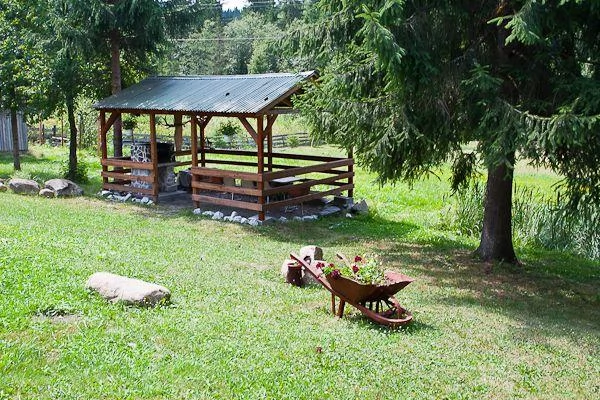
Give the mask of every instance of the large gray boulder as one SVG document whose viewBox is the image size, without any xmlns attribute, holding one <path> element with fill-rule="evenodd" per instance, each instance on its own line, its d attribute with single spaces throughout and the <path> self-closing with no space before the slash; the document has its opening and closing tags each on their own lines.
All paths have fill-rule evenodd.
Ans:
<svg viewBox="0 0 600 400">
<path fill-rule="evenodd" d="M 83 190 L 75 183 L 69 180 L 65 179 L 60 179 L 52 179 L 46 182 L 45 183 L 45 188 L 51 190 L 55 193 L 57 197 L 71 197 L 80 196 L 83 194 Z"/>
<path fill-rule="evenodd" d="M 106 272 L 97 272 L 90 276 L 86 284 L 86 288 L 97 292 L 106 299 L 112 302 L 116 302 L 121 301 L 128 305 L 145 306 L 153 306 L 162 302 L 168 302 L 171 294 L 169 290 L 163 286 Z"/>
<path fill-rule="evenodd" d="M 14 178 L 9 181 L 8 187 L 15 193 L 33 195 L 37 195 L 40 189 L 40 188 L 37 182 L 33 180 L 17 178 Z"/>
</svg>

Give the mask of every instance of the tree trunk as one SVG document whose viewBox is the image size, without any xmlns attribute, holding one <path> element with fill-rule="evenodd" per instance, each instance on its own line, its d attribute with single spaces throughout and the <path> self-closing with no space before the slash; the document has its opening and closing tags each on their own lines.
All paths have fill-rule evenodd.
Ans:
<svg viewBox="0 0 600 400">
<path fill-rule="evenodd" d="M 21 170 L 20 160 L 19 141 L 18 119 L 17 112 L 16 108 L 11 108 L 11 129 L 12 133 L 13 155 L 13 165 L 15 171 Z"/>
<path fill-rule="evenodd" d="M 67 98 L 66 101 L 67 110 L 69 127 L 70 132 L 69 143 L 69 160 L 68 175 L 68 179 L 75 181 L 78 180 L 77 171 L 77 166 L 78 162 L 77 157 L 77 129 L 75 117 L 75 113 L 74 100 L 71 98 Z"/>
<path fill-rule="evenodd" d="M 512 241 L 512 193 L 513 171 L 506 164 L 502 164 L 494 168 L 488 168 L 488 179 L 487 179 L 483 226 L 480 244 L 476 252 L 485 261 L 501 261 L 511 263 L 517 263 L 518 261 L 515 254 Z M 514 153 L 509 156 L 509 161 L 514 164 Z"/>
<path fill-rule="evenodd" d="M 114 29 L 110 34 L 111 52 L 111 91 L 113 95 L 121 91 L 121 79 L 120 56 L 120 35 L 118 30 Z M 114 132 L 113 142 L 114 150 L 114 157 L 122 157 L 122 121 L 120 115 L 113 124 Z"/>
</svg>

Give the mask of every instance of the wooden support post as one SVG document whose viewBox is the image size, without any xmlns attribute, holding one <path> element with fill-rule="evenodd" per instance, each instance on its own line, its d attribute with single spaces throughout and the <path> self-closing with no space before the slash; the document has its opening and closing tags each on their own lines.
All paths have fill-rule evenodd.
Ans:
<svg viewBox="0 0 600 400">
<path fill-rule="evenodd" d="M 201 122 L 200 127 L 200 143 L 201 155 L 200 153 L 201 161 L 201 166 L 205 168 L 206 162 L 206 146 L 205 129 L 208 123 L 209 119 L 208 117 L 204 117 Z"/>
<path fill-rule="evenodd" d="M 191 118 L 191 124 L 190 133 L 191 141 L 190 145 L 191 145 L 192 166 L 194 167 L 198 166 L 198 155 L 197 132 L 197 121 L 196 119 L 193 115 Z"/>
<path fill-rule="evenodd" d="M 154 113 L 150 113 L 150 145 L 153 176 L 152 190 L 153 194 L 153 199 L 156 203 L 158 200 L 159 189 L 159 185 L 158 162 L 158 152 L 156 132 L 156 117 Z"/>
<path fill-rule="evenodd" d="M 191 118 L 191 127 L 190 129 L 191 145 L 192 167 L 198 167 L 198 156 L 197 133 L 197 122 L 196 117 L 192 115 Z M 192 195 L 198 194 L 199 190 L 193 186 L 193 182 L 196 176 L 192 174 Z M 193 203 L 195 208 L 199 208 L 199 202 L 194 200 Z"/>
<path fill-rule="evenodd" d="M 258 174 L 262 175 L 264 172 L 264 132 L 263 128 L 264 120 L 263 116 L 259 116 L 257 119 L 257 156 Z M 263 207 L 265 203 L 264 189 L 264 182 L 261 178 L 258 183 L 258 188 L 261 193 L 258 199 L 258 203 L 261 207 L 261 210 L 259 212 L 259 220 L 264 221 L 265 217 L 265 213 Z"/>
<path fill-rule="evenodd" d="M 272 138 L 273 130 L 273 125 L 277 117 L 277 115 L 268 115 L 267 118 L 266 135 L 267 135 L 268 157 L 268 170 L 272 172 L 273 159 L 272 155 L 273 149 L 273 142 Z"/>
<path fill-rule="evenodd" d="M 174 122 L 175 128 L 174 139 L 175 151 L 180 151 L 182 150 L 183 140 L 183 118 L 182 114 L 174 114 Z"/>
<path fill-rule="evenodd" d="M 348 158 L 353 158 L 353 148 L 351 147 L 348 151 Z M 354 189 L 349 189 L 348 192 L 348 197 L 353 198 Z M 354 170 L 354 164 L 352 164 L 348 166 L 348 172 L 353 172 Z M 348 179 L 348 184 L 352 184 L 354 183 L 354 179 L 351 175 Z"/>
<path fill-rule="evenodd" d="M 107 133 L 106 120 L 106 115 L 105 111 L 100 111 L 100 116 L 99 141 L 99 147 L 101 154 L 100 153 L 102 162 L 107 159 L 107 138 L 106 131 Z M 108 183 L 108 177 L 103 176 L 102 180 L 104 185 Z M 102 165 L 102 172 L 108 172 L 108 166 Z"/>
</svg>

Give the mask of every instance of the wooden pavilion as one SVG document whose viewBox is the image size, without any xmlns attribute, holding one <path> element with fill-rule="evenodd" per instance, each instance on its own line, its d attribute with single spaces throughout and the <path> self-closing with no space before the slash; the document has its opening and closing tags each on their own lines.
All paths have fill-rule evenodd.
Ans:
<svg viewBox="0 0 600 400">
<path fill-rule="evenodd" d="M 350 198 L 353 194 L 354 163 L 350 150 L 347 158 L 341 158 L 279 153 L 273 152 L 273 127 L 278 115 L 293 113 L 292 97 L 301 92 L 303 82 L 315 78 L 317 73 L 311 71 L 295 74 L 284 73 L 252 75 L 159 77 L 149 78 L 95 104 L 100 114 L 99 144 L 101 151 L 103 189 L 143 194 L 159 201 L 159 170 L 164 167 L 190 166 L 193 204 L 207 203 L 256 211 L 262 221 L 269 210 L 299 204 L 331 195 L 339 195 L 346 191 Z M 109 157 L 107 153 L 107 133 L 118 117 L 125 113 L 136 115 L 148 115 L 150 121 L 149 160 L 139 162 L 127 157 Z M 204 130 L 213 117 L 233 117 L 238 119 L 256 144 L 256 151 L 218 149 L 208 148 Z M 156 129 L 157 115 L 169 115 L 174 117 L 175 125 L 173 158 L 160 160 Z M 190 119 L 190 150 L 182 150 L 183 118 Z"/>
</svg>

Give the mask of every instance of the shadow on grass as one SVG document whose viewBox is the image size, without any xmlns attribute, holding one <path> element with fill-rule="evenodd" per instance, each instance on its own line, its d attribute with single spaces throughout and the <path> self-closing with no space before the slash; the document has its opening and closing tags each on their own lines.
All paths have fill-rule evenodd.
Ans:
<svg viewBox="0 0 600 400">
<path fill-rule="evenodd" d="M 414 274 L 428 280 L 428 285 L 441 288 L 430 293 L 431 300 L 457 307 L 483 307 L 492 312 L 500 313 L 522 321 L 524 326 L 534 325 L 543 326 L 550 331 L 558 332 L 567 327 L 573 331 L 598 333 L 600 317 L 600 263 L 583 259 L 567 254 L 539 251 L 527 251 L 523 253 L 522 265 L 481 263 L 470 251 L 459 248 L 442 250 L 435 245 L 422 243 L 418 244 L 395 244 L 385 252 L 387 262 L 394 266 L 408 267 Z"/>
</svg>

